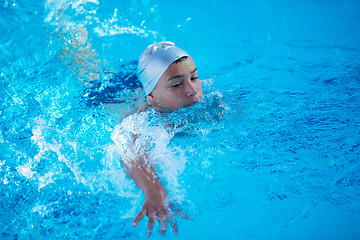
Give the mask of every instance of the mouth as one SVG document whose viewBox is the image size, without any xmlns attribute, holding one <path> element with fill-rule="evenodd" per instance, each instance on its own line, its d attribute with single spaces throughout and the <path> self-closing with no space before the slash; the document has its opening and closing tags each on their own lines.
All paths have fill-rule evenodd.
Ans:
<svg viewBox="0 0 360 240">
<path fill-rule="evenodd" d="M 195 105 L 200 101 L 198 100 L 193 101 L 192 103 L 188 104 L 185 105 L 185 108 L 191 107 Z"/>
</svg>

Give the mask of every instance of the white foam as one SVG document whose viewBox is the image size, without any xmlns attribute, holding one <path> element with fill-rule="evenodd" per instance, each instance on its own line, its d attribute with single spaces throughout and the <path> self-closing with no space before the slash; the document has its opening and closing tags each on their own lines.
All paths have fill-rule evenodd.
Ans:
<svg viewBox="0 0 360 240">
<path fill-rule="evenodd" d="M 34 177 L 32 176 L 37 172 L 35 172 L 31 170 L 31 166 L 25 165 L 23 166 L 19 166 L 16 168 L 19 174 L 20 174 L 29 179 L 30 178 Z"/>
<path fill-rule="evenodd" d="M 178 199 L 182 199 L 184 193 L 181 189 L 179 182 L 179 177 L 185 167 L 186 160 L 185 151 L 171 144 L 171 140 L 175 133 L 166 127 L 165 119 L 153 110 L 149 110 L 139 114 L 134 114 L 123 120 L 123 122 L 116 127 L 112 135 L 113 140 L 122 160 L 126 164 L 131 165 L 131 161 L 149 161 L 156 169 L 159 177 L 167 187 L 167 188 L 171 195 Z M 148 156 L 146 158 L 142 156 Z"/>
<path fill-rule="evenodd" d="M 158 33 L 154 31 L 145 30 L 145 25 L 143 28 L 137 27 L 131 23 L 129 19 L 125 19 L 121 17 L 118 17 L 117 13 L 117 9 L 115 9 L 112 18 L 107 20 L 103 20 L 99 25 L 99 26 L 94 28 L 95 33 L 97 33 L 97 35 L 101 37 L 106 36 L 110 36 L 122 34 L 131 34 L 143 37 L 147 37 L 150 35 L 154 37 L 155 37 L 159 34 Z M 142 27 L 144 22 L 144 20 L 141 24 Z"/>
<path fill-rule="evenodd" d="M 0 161 L 0 171 L 3 169 L 1 168 L 3 164 L 4 166 L 5 162 L 6 161 Z"/>
</svg>

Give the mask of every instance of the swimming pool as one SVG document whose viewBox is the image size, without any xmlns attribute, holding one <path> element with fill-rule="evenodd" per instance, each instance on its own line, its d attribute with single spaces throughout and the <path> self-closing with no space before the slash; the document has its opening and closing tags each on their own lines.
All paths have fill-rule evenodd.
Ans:
<svg viewBox="0 0 360 240">
<path fill-rule="evenodd" d="M 75 1 L 60 0 L 35 2 L 30 1 L 2 0 L 0 7 L 0 99 L 0 150 L 0 219 L 1 239 L 143 239 L 146 232 L 146 220 L 133 229 L 131 223 L 141 207 L 142 195 L 118 164 L 118 156 L 114 150 L 111 134 L 119 121 L 114 112 L 123 116 L 127 106 L 141 97 L 132 78 L 138 56 L 146 46 L 155 41 L 170 40 L 190 53 L 197 64 L 204 88 L 210 99 L 221 98 L 224 106 L 219 113 L 201 111 L 204 121 L 192 123 L 177 136 L 170 139 L 170 159 L 180 169 L 170 170 L 178 183 L 171 195 L 181 198 L 183 208 L 194 220 L 178 219 L 179 239 L 358 239 L 360 235 L 360 165 L 359 161 L 360 129 L 360 2 L 353 0 L 325 1 L 244 0 L 240 1 L 178 1 L 172 4 L 167 1 L 107 1 L 87 0 Z M 75 51 L 73 39 L 85 39 L 77 29 L 86 29 L 92 46 L 86 61 L 72 59 L 85 53 Z M 126 84 L 116 85 L 116 78 L 125 79 Z M 195 116 L 195 108 L 181 113 Z M 155 230 L 152 239 L 163 238 Z M 169 229 L 165 237 L 176 238 Z M 115 104 L 122 104 L 120 111 Z"/>
</svg>

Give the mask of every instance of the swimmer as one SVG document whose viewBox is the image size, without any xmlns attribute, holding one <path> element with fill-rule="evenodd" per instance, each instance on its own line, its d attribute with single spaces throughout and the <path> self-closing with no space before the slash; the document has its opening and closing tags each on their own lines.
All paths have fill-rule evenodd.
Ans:
<svg viewBox="0 0 360 240">
<path fill-rule="evenodd" d="M 119 117 L 124 125 L 128 123 L 130 117 L 152 110 L 163 115 L 184 108 L 188 108 L 198 103 L 203 97 L 202 87 L 197 74 L 197 69 L 193 60 L 187 53 L 170 42 L 160 42 L 151 45 L 140 55 L 138 66 L 138 75 L 147 99 L 143 105 L 141 99 L 134 104 L 140 106 L 137 114 L 133 114 L 127 117 L 123 116 Z M 121 133 L 115 129 L 112 137 L 121 156 L 121 162 L 128 174 L 145 195 L 144 201 L 141 209 L 131 224 L 135 226 L 146 216 L 148 217 L 147 236 L 151 235 L 154 224 L 158 221 L 160 228 L 160 233 L 164 234 L 169 222 L 176 236 L 178 232 L 173 216 L 177 214 L 185 218 L 192 218 L 183 215 L 181 209 L 175 209 L 168 199 L 167 191 L 155 170 L 155 166 L 149 160 L 150 156 L 146 151 L 146 146 L 142 149 L 135 144 L 144 132 L 136 132 L 130 134 L 129 141 L 124 141 L 120 147 L 117 138 L 122 138 Z M 99 73 L 104 71 L 98 66 L 100 61 L 95 58 L 96 52 L 92 49 L 87 29 L 82 27 L 69 31 L 65 28 L 66 24 L 63 16 L 63 12 L 59 11 L 56 17 L 58 24 L 58 35 L 64 42 L 65 46 L 63 50 L 58 52 L 57 56 L 67 64 L 74 72 L 78 73 L 85 86 L 92 86 L 99 77 Z M 120 106 L 110 106 L 104 103 L 102 105 L 119 115 L 130 113 L 135 113 L 127 104 L 117 104 Z M 70 35 L 70 41 L 66 41 L 67 37 L 66 33 Z"/>
<path fill-rule="evenodd" d="M 177 47 L 172 42 L 160 42 L 151 45 L 140 55 L 138 66 L 138 74 L 146 95 L 146 101 L 137 114 L 154 109 L 157 113 L 165 114 L 184 108 L 188 108 L 198 103 L 203 97 L 202 87 L 197 73 L 197 69 L 193 60 L 185 51 Z M 165 233 L 168 224 L 170 224 L 176 236 L 178 232 L 176 224 L 173 216 L 177 214 L 185 218 L 191 218 L 182 215 L 181 209 L 175 210 L 171 210 L 172 206 L 168 200 L 167 191 L 160 180 L 151 161 L 148 161 L 149 155 L 143 148 L 133 147 L 136 141 L 141 137 L 139 132 L 132 132 L 132 144 L 126 144 L 119 148 L 119 151 L 128 152 L 133 148 L 132 154 L 121 154 L 122 158 L 122 164 L 125 168 L 130 178 L 134 180 L 136 184 L 142 191 L 145 196 L 145 198 L 141 209 L 131 224 L 135 227 L 146 215 L 148 219 L 146 236 L 150 236 L 156 221 L 158 221 L 161 235 Z M 118 137 L 121 133 L 114 131 L 112 138 Z"/>
</svg>

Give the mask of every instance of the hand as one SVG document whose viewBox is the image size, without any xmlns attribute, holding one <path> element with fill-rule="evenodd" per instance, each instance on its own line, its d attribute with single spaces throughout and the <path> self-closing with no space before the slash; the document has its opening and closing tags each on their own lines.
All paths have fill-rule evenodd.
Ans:
<svg viewBox="0 0 360 240">
<path fill-rule="evenodd" d="M 131 161 L 131 164 L 124 164 L 130 177 L 135 180 L 138 187 L 142 190 L 145 195 L 145 199 L 141 210 L 135 218 L 132 224 L 134 227 L 146 216 L 148 217 L 148 221 L 147 232 L 146 236 L 149 237 L 152 231 L 156 220 L 159 222 L 160 229 L 160 233 L 163 234 L 165 233 L 167 225 L 169 221 L 176 236 L 178 234 L 177 229 L 176 222 L 173 218 L 174 215 L 178 214 L 182 217 L 187 218 L 192 218 L 182 216 L 182 212 L 181 209 L 175 209 L 172 204 L 169 204 L 166 191 L 156 174 L 153 166 L 144 161 L 138 160 L 140 161 Z M 144 155 L 142 159 L 148 159 Z"/>
<path fill-rule="evenodd" d="M 148 217 L 148 221 L 147 232 L 146 236 L 149 237 L 153 229 L 153 226 L 156 220 L 159 222 L 160 229 L 160 233 L 163 235 L 165 233 L 167 226 L 168 221 L 177 237 L 178 233 L 175 219 L 172 217 L 177 214 L 184 218 L 191 218 L 193 217 L 183 216 L 181 209 L 175 210 L 169 209 L 173 207 L 173 205 L 168 203 L 166 196 L 166 192 L 159 192 L 161 193 L 148 194 L 145 198 L 142 208 L 138 215 L 135 218 L 132 225 L 135 227 L 140 221 L 142 219 L 146 216 Z"/>
</svg>

